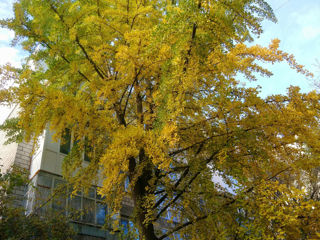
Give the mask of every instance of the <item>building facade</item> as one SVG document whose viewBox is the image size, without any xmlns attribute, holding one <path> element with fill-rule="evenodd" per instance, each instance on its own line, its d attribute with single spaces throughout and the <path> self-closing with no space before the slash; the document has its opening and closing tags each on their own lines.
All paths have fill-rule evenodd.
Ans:
<svg viewBox="0 0 320 240">
<path fill-rule="evenodd" d="M 1 172 L 6 172 L 14 165 L 26 169 L 30 180 L 29 186 L 18 188 L 14 191 L 17 206 L 22 206 L 26 208 L 26 215 L 36 210 L 40 215 L 44 215 L 49 211 L 54 211 L 67 216 L 78 233 L 77 239 L 95 240 L 110 239 L 110 240 L 117 239 L 117 235 L 110 233 L 111 228 L 105 223 L 105 219 L 108 209 L 102 198 L 97 191 L 98 186 L 93 186 L 87 191 L 82 191 L 72 195 L 72 190 L 62 178 L 62 163 L 64 158 L 68 153 L 72 146 L 71 138 L 67 139 L 63 142 L 57 142 L 52 139 L 53 133 L 46 129 L 43 134 L 38 140 L 36 150 L 34 151 L 34 144 L 25 142 L 19 143 L 4 144 L 6 140 L 4 132 L 0 132 L 0 158 Z M 133 208 L 133 202 L 127 197 L 123 203 L 123 207 L 121 213 L 121 222 L 124 227 L 129 226 L 129 217 Z M 18 108 L 16 107 L 7 118 L 11 118 L 17 116 Z M 84 165 L 88 164 L 86 157 L 82 160 Z"/>
</svg>

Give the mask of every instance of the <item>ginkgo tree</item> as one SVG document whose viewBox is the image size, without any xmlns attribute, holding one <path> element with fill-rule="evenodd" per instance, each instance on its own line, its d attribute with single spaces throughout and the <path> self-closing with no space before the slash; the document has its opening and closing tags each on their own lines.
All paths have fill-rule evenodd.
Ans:
<svg viewBox="0 0 320 240">
<path fill-rule="evenodd" d="M 272 10 L 265 0 L 89 0 L 18 0 L 14 5 L 15 18 L 1 21 L 1 25 L 15 31 L 15 43 L 20 43 L 30 54 L 21 70 L 8 66 L 2 68 L 3 79 L 15 79 L 11 88 L 1 90 L 0 101 L 20 104 L 18 128 L 26 141 L 37 139 L 48 125 L 58 139 L 70 130 L 77 144 L 64 161 L 64 176 L 77 187 L 89 186 L 98 179 L 104 180 L 99 192 L 106 197 L 111 215 L 118 216 L 123 198 L 129 195 L 134 202 L 133 223 L 139 231 L 140 239 L 150 240 L 172 238 L 195 239 L 315 239 L 319 230 L 319 203 L 310 197 L 306 180 L 315 167 L 319 166 L 319 95 L 315 92 L 301 93 L 297 87 L 289 87 L 287 95 L 275 95 L 261 99 L 258 88 L 247 88 L 240 85 L 237 79 L 241 74 L 249 80 L 256 80 L 256 73 L 267 77 L 273 74 L 262 66 L 262 62 L 273 63 L 284 61 L 304 76 L 312 75 L 294 60 L 294 56 L 279 50 L 279 39 L 272 40 L 269 46 L 249 46 L 248 42 L 262 33 L 261 22 L 265 19 L 276 21 Z M 81 160 L 84 150 L 91 161 L 85 168 Z M 168 215 L 172 216 L 165 229 L 161 229 L 161 221 Z M 128 178 L 129 186 L 124 188 Z"/>
</svg>

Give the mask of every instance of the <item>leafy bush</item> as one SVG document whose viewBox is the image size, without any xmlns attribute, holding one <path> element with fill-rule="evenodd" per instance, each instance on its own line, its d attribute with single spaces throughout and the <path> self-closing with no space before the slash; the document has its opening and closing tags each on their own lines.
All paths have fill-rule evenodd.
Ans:
<svg viewBox="0 0 320 240">
<path fill-rule="evenodd" d="M 44 240 L 48 239 L 53 240 L 70 240 L 74 238 L 75 233 L 69 224 L 65 216 L 52 213 L 48 213 L 45 217 L 33 213 L 27 216 L 23 207 L 18 207 L 14 205 L 16 198 L 13 192 L 15 188 L 26 186 L 27 178 L 23 170 L 14 168 L 5 174 L 0 173 L 0 239 L 16 240 L 20 239 L 29 240 Z"/>
</svg>

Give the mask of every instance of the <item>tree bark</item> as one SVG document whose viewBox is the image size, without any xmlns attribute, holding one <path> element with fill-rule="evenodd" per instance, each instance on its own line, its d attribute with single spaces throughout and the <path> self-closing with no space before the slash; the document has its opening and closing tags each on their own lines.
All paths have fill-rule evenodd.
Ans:
<svg viewBox="0 0 320 240">
<path fill-rule="evenodd" d="M 133 199 L 136 211 L 136 222 L 138 222 L 140 239 L 149 240 L 156 240 L 158 239 L 155 234 L 154 226 L 151 220 L 147 220 L 146 217 L 148 213 L 148 207 L 144 205 L 146 196 L 147 197 L 148 193 L 146 189 L 148 183 L 152 176 L 152 169 L 149 162 L 144 167 L 141 174 L 134 183 L 132 191 L 132 199 Z M 134 181 L 134 177 L 136 165 L 136 158 L 130 158 L 129 163 L 130 181 Z M 140 149 L 139 158 L 139 163 L 149 161 L 145 155 L 144 149 Z"/>
</svg>

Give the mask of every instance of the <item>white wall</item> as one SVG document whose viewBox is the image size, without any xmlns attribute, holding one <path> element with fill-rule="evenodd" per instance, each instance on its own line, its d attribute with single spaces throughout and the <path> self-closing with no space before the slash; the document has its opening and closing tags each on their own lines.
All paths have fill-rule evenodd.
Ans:
<svg viewBox="0 0 320 240">
<path fill-rule="evenodd" d="M 16 143 L 12 143 L 8 145 L 4 145 L 5 140 L 6 142 L 5 133 L 1 131 L 0 132 L 0 165 L 1 172 L 5 172 L 13 165 L 18 147 L 18 144 Z"/>
<path fill-rule="evenodd" d="M 13 143 L 6 145 L 3 144 L 7 141 L 5 132 L 1 131 L 0 132 L 0 166 L 1 172 L 6 172 L 13 165 L 18 148 L 18 143 Z M 15 108 L 11 109 L 9 114 L 8 116 L 8 112 L 5 112 L 1 111 L 2 118 L 1 120 L 1 124 L 6 119 L 12 117 L 16 117 L 18 113 L 18 107 L 13 107 Z"/>
</svg>

